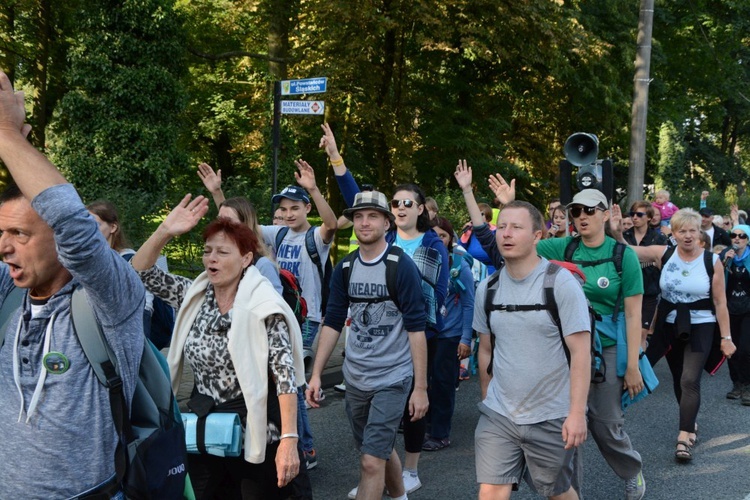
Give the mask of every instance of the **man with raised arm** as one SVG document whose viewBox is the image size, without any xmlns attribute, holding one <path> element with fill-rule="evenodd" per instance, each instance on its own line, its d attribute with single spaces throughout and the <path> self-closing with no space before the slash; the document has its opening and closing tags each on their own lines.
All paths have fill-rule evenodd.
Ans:
<svg viewBox="0 0 750 500">
<path fill-rule="evenodd" d="M 0 71 L 0 157 L 18 186 L 7 189 L 0 199 L 0 253 L 4 257 L 0 269 L 0 300 L 5 301 L 14 286 L 24 290 L 20 308 L 11 315 L 4 332 L 4 342 L 0 350 L 0 464 L 0 488 L 3 498 L 68 498 L 95 495 L 99 498 L 121 497 L 121 487 L 115 476 L 115 451 L 118 441 L 110 406 L 108 389 L 100 383 L 83 352 L 72 324 L 70 299 L 75 288 L 82 286 L 117 360 L 126 404 L 130 404 L 136 382 L 144 340 L 143 328 L 144 288 L 129 264 L 110 248 L 74 189 L 51 163 L 24 138 L 30 128 L 25 123 L 23 94 L 14 91 L 7 76 Z"/>
<path fill-rule="evenodd" d="M 538 210 L 526 202 L 512 201 L 499 214 L 496 239 L 506 265 L 498 273 L 480 283 L 476 292 L 473 327 L 480 335 L 478 366 L 483 400 L 479 407 L 481 413 L 475 434 L 476 470 L 480 499 L 509 499 L 513 486 L 523 478 L 540 494 L 558 500 L 578 499 L 575 487 L 580 487 L 575 449 L 587 439 L 586 403 L 590 379 L 590 324 L 586 300 L 582 289 L 571 274 L 537 255 L 536 248 L 544 233 L 544 220 Z M 547 287 L 552 288 L 557 311 L 545 310 Z M 569 366 L 566 358 L 566 347 L 569 353 Z"/>
</svg>

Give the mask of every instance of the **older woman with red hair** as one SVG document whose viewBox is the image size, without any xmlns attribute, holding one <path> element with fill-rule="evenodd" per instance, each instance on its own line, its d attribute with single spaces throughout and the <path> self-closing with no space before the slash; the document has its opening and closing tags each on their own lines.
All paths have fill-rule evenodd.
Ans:
<svg viewBox="0 0 750 500">
<path fill-rule="evenodd" d="M 193 201 L 188 194 L 164 220 L 131 261 L 147 289 L 172 305 L 178 312 L 173 339 L 168 358 L 174 392 L 178 390 L 185 360 L 193 371 L 195 385 L 189 406 L 197 415 L 199 406 L 206 413 L 237 413 L 245 429 L 243 450 L 238 457 L 217 456 L 206 451 L 206 446 L 200 446 L 203 452 L 189 455 L 189 472 L 197 498 L 273 499 L 312 498 L 310 484 L 304 467 L 300 468 L 301 450 L 298 445 L 296 409 L 298 380 L 304 376 L 301 333 L 292 311 L 282 298 L 251 263 L 259 245 L 256 235 L 245 225 L 222 217 L 212 222 L 204 230 L 203 272 L 194 280 L 166 273 L 154 265 L 159 254 L 170 239 L 190 231 L 208 210 L 208 201 L 201 195 Z"/>
</svg>

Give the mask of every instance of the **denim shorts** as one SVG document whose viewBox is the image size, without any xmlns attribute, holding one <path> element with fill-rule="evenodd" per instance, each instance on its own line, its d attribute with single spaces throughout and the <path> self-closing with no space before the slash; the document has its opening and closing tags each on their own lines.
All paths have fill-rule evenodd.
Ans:
<svg viewBox="0 0 750 500">
<path fill-rule="evenodd" d="M 408 377 L 403 380 L 384 388 L 371 391 L 362 391 L 347 383 L 345 399 L 347 414 L 349 418 L 355 442 L 361 453 L 385 460 L 389 458 L 393 450 L 398 428 L 411 387 L 413 377 Z"/>
</svg>

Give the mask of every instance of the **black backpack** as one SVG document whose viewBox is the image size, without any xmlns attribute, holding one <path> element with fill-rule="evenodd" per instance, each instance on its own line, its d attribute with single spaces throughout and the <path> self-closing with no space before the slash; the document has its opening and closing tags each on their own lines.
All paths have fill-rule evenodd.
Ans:
<svg viewBox="0 0 750 500">
<path fill-rule="evenodd" d="M 130 409 L 130 419 L 122 388 L 122 381 L 119 375 L 116 358 L 107 344 L 106 339 L 82 288 L 78 286 L 71 295 L 71 315 L 75 331 L 85 355 L 101 384 L 108 388 L 111 411 L 117 434 L 120 438 L 114 457 L 117 482 L 122 484 L 125 496 L 130 499 L 182 498 L 187 475 L 187 456 L 183 424 L 171 386 L 168 366 L 165 359 L 148 339 L 144 339 L 144 345 L 137 382 Z M 10 319 L 22 303 L 25 290 L 15 288 L 6 297 L 0 309 L 0 346 L 4 342 L 5 334 Z"/>
<path fill-rule="evenodd" d="M 400 259 L 404 254 L 404 250 L 391 244 L 388 250 L 386 257 L 386 285 L 389 295 L 384 297 L 365 299 L 361 299 L 349 297 L 350 302 L 357 303 L 376 303 L 383 302 L 390 299 L 396 306 L 400 308 L 398 300 L 397 287 L 398 265 Z M 341 263 L 345 290 L 349 291 L 349 284 L 352 264 L 359 254 L 359 248 L 345 257 Z"/>
<path fill-rule="evenodd" d="M 159 350 L 169 346 L 174 329 L 176 316 L 174 309 L 166 302 L 157 296 L 153 296 L 153 309 L 149 318 L 149 322 L 144 324 L 144 328 L 146 331 L 146 336 L 154 345 Z M 135 254 L 135 252 L 122 255 L 125 260 L 129 262 Z"/>
<path fill-rule="evenodd" d="M 324 315 L 327 306 L 330 290 L 330 280 L 333 269 L 332 258 L 330 254 L 324 266 L 315 243 L 314 232 L 315 227 L 310 227 L 305 234 L 305 248 L 310 258 L 317 268 L 320 277 L 321 285 L 321 311 Z M 289 227 L 282 227 L 278 232 L 275 239 L 275 250 L 278 256 L 279 248 L 289 230 Z"/>
<path fill-rule="evenodd" d="M 511 312 L 548 310 L 551 318 L 557 327 L 569 367 L 570 365 L 570 352 L 565 342 L 558 308 L 554 294 L 554 282 L 558 272 L 562 269 L 560 265 L 550 262 L 545 272 L 543 287 L 543 303 L 517 305 L 493 304 L 494 297 L 496 293 L 501 270 L 494 272 L 488 280 L 485 295 L 484 308 L 491 337 L 491 354 L 490 361 L 487 367 L 487 373 L 492 376 L 492 367 L 494 359 L 495 335 L 490 326 L 490 316 L 493 311 Z M 606 380 L 606 366 L 602 352 L 602 347 L 596 333 L 596 321 L 599 317 L 587 300 L 588 310 L 590 319 L 591 357 L 591 383 L 600 383 Z"/>
<path fill-rule="evenodd" d="M 623 260 L 623 256 L 627 245 L 620 242 L 616 242 L 613 251 L 613 255 L 610 257 L 593 261 L 588 261 L 574 260 L 573 255 L 580 244 L 580 237 L 573 237 L 564 250 L 564 261 L 573 263 L 581 267 L 589 267 L 594 266 L 608 262 L 613 262 L 617 273 L 621 278 L 623 270 L 622 264 Z M 613 312 L 612 319 L 616 321 L 623 299 L 623 290 L 621 285 L 620 289 Z"/>
</svg>

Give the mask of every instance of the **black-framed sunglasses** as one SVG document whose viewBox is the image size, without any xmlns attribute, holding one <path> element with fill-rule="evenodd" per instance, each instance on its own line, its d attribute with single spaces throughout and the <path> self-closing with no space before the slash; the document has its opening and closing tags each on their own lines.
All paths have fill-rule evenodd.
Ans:
<svg viewBox="0 0 750 500">
<path fill-rule="evenodd" d="M 645 212 L 633 211 L 632 211 L 628 214 L 632 217 L 644 217 L 648 215 Z"/>
<path fill-rule="evenodd" d="M 584 211 L 587 216 L 593 216 L 597 210 L 604 210 L 599 207 L 586 207 L 577 205 L 569 208 L 570 215 L 574 218 L 579 218 Z"/>
<path fill-rule="evenodd" d="M 748 239 L 748 235 L 744 233 L 731 233 L 730 235 L 732 239 L 738 238 L 739 239 Z"/>
<path fill-rule="evenodd" d="M 391 203 L 391 207 L 395 209 L 400 207 L 402 206 L 406 208 L 410 208 L 416 204 L 417 203 L 413 200 L 409 199 L 405 199 L 401 200 L 394 199 L 389 203 Z"/>
</svg>

